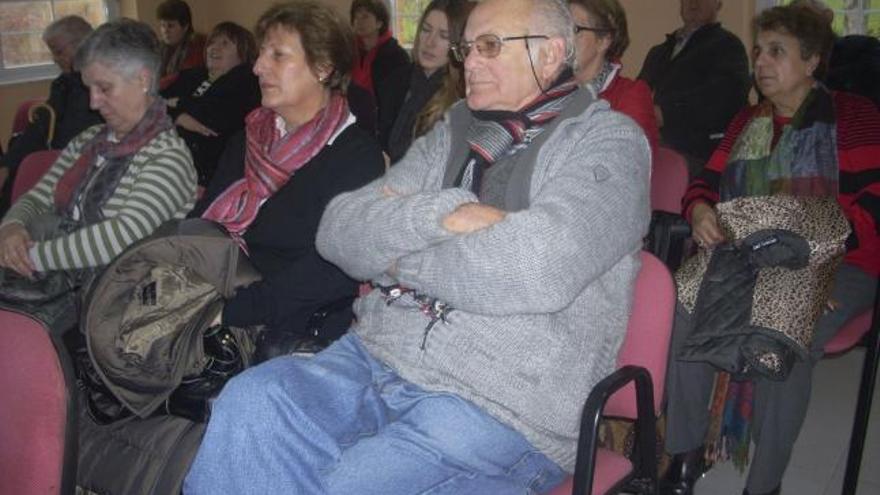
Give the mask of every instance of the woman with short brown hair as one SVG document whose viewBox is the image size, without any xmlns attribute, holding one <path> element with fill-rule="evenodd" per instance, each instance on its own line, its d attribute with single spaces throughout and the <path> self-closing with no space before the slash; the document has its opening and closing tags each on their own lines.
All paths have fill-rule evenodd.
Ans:
<svg viewBox="0 0 880 495">
<path fill-rule="evenodd" d="M 246 116 L 244 132 L 232 137 L 219 161 L 217 170 L 203 197 L 192 213 L 220 224 L 246 249 L 250 261 L 262 276 L 262 280 L 240 290 L 226 302 L 222 314 L 222 324 L 240 327 L 265 325 L 269 341 L 290 341 L 305 334 L 310 316 L 321 306 L 356 294 L 357 283 L 318 255 L 314 244 L 318 224 L 326 204 L 339 193 L 360 187 L 381 174 L 385 166 L 376 140 L 357 127 L 342 93 L 350 74 L 352 40 L 349 27 L 332 9 L 314 0 L 299 0 L 274 6 L 259 18 L 256 30 L 261 51 L 253 69 L 259 80 L 262 105 Z M 340 328 L 325 328 L 325 337 L 334 338 L 346 330 L 351 320 L 349 308 Z"/>
</svg>

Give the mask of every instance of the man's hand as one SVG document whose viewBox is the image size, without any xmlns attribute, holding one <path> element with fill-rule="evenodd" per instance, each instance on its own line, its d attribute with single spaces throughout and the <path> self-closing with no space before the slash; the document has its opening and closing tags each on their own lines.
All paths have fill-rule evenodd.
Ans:
<svg viewBox="0 0 880 495">
<path fill-rule="evenodd" d="M 703 247 L 710 247 L 725 240 L 724 235 L 719 225 L 716 212 L 713 207 L 704 202 L 700 202 L 694 205 L 691 215 L 693 235 L 699 245 Z"/>
<path fill-rule="evenodd" d="M 219 135 L 217 133 L 200 122 L 187 113 L 183 113 L 178 116 L 175 122 L 176 125 L 188 130 L 202 135 L 208 137 L 213 137 Z"/>
<path fill-rule="evenodd" d="M 21 224 L 16 223 L 12 223 L 0 228 L 0 267 L 11 269 L 26 277 L 31 277 L 35 269 L 29 255 L 29 250 L 34 244 L 31 239 L 28 232 Z"/>
<path fill-rule="evenodd" d="M 469 233 L 487 228 L 503 220 L 506 216 L 506 212 L 497 208 L 477 203 L 466 203 L 461 205 L 454 211 L 444 218 L 442 224 L 445 229 L 452 233 L 461 234 Z"/>
</svg>

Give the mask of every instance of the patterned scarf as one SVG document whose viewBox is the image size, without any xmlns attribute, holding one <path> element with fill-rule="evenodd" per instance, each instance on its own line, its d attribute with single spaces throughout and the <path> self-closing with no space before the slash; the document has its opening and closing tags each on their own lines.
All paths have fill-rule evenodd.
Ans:
<svg viewBox="0 0 880 495">
<path fill-rule="evenodd" d="M 351 74 L 352 82 L 368 90 L 371 95 L 375 96 L 375 90 L 373 86 L 372 71 L 372 65 L 381 46 L 390 40 L 393 36 L 389 28 L 379 36 L 375 45 L 371 49 L 367 50 L 362 40 L 357 36 L 355 51 L 356 57 L 353 65 Z"/>
<path fill-rule="evenodd" d="M 222 224 L 244 248 L 243 234 L 255 218 L 262 203 L 287 183 L 295 172 L 304 166 L 323 149 L 329 140 L 347 120 L 348 110 L 345 98 L 334 92 L 327 105 L 310 120 L 295 130 L 283 136 L 276 126 L 276 112 L 264 107 L 257 108 L 246 117 L 246 148 L 244 177 L 231 185 L 212 202 L 201 217 Z"/>
<path fill-rule="evenodd" d="M 830 93 L 820 85 L 811 90 L 789 123 L 784 126 L 777 142 L 773 147 L 774 129 L 772 104 L 768 99 L 761 103 L 753 116 L 735 142 L 721 181 L 721 202 L 745 196 L 762 196 L 778 194 L 787 194 L 797 196 L 836 196 L 838 192 L 838 169 L 835 116 Z"/>
<path fill-rule="evenodd" d="M 133 129 L 117 142 L 109 140 L 110 130 L 106 125 L 84 146 L 79 158 L 61 177 L 56 186 L 54 196 L 55 208 L 59 215 L 71 219 L 77 206 L 81 207 L 83 220 L 89 225 L 102 219 L 101 207 L 114 192 L 122 177 L 128 169 L 131 156 L 163 131 L 173 128 L 173 124 L 166 112 L 165 102 L 160 98 L 156 98 Z M 97 159 L 100 155 L 105 161 L 101 167 L 97 167 Z"/>
<path fill-rule="evenodd" d="M 467 132 L 470 152 L 454 185 L 470 190 L 479 196 L 483 173 L 505 154 L 515 152 L 525 147 L 542 132 L 546 124 L 558 116 L 565 107 L 571 94 L 576 90 L 578 86 L 571 69 L 565 69 L 548 89 L 518 112 L 502 111 L 473 111 L 474 118 Z"/>
</svg>

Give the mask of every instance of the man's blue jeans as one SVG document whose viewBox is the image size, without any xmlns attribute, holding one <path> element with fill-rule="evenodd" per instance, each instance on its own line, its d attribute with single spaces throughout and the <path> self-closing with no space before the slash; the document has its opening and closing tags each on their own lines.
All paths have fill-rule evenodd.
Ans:
<svg viewBox="0 0 880 495">
<path fill-rule="evenodd" d="M 203 444 L 185 481 L 185 494 L 350 494 L 367 495 L 444 494 L 466 495 L 528 494 L 546 492 L 563 480 L 565 473 L 514 430 L 492 418 L 470 402 L 453 394 L 429 392 L 400 378 L 395 372 L 370 356 L 357 337 L 351 333 L 312 358 L 281 357 L 249 370 L 229 382 L 216 402 Z"/>
</svg>

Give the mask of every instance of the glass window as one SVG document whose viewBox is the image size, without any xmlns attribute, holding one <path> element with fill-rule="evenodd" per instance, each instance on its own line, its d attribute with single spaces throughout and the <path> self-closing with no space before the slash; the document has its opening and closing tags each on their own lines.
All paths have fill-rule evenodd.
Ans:
<svg viewBox="0 0 880 495">
<path fill-rule="evenodd" d="M 430 0 L 391 0 L 393 22 L 392 31 L 394 35 L 403 46 L 410 47 L 413 45 L 418 25 L 418 22 L 424 9 L 430 2 Z"/>
<path fill-rule="evenodd" d="M 52 61 L 51 54 L 42 39 L 43 30 L 56 19 L 69 15 L 79 15 L 96 27 L 110 18 L 106 0 L 0 0 L 0 84 L 54 77 L 58 71 Z"/>
<path fill-rule="evenodd" d="M 832 27 L 837 35 L 860 34 L 866 34 L 874 36 L 880 36 L 880 0 L 824 0 L 825 5 L 832 9 L 835 15 Z M 792 0 L 762 1 L 764 7 L 782 4 L 790 4 Z"/>
</svg>

